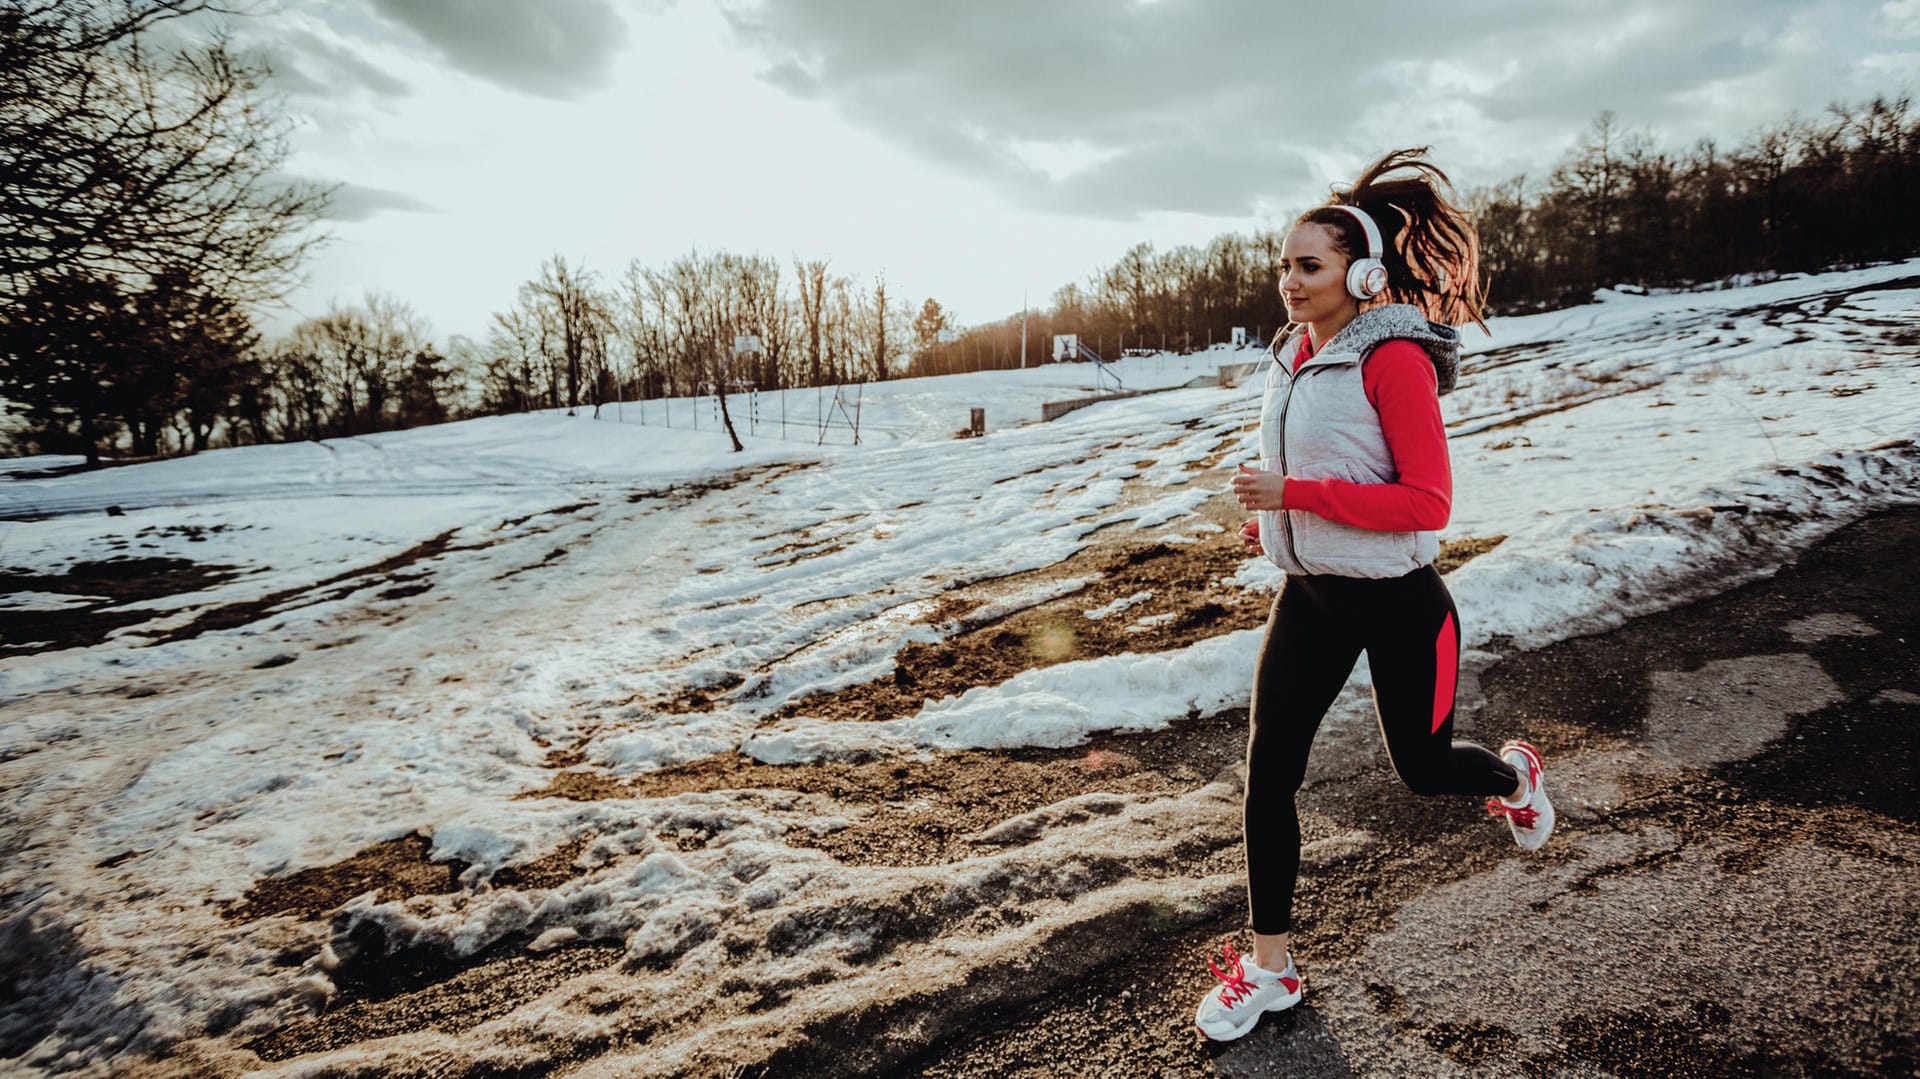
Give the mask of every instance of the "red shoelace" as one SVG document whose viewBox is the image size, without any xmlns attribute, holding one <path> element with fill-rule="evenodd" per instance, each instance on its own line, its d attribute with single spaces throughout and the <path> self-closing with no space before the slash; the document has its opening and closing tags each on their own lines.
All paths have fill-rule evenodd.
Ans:
<svg viewBox="0 0 1920 1079">
<path fill-rule="evenodd" d="M 1252 994 L 1256 988 L 1246 979 L 1241 958 L 1230 941 L 1224 944 L 1224 957 L 1229 965 L 1229 970 L 1224 971 L 1209 957 L 1210 971 L 1225 984 L 1218 997 L 1224 1004 L 1231 1006 L 1239 1000 Z"/>
<path fill-rule="evenodd" d="M 1252 995 L 1259 987 L 1248 980 L 1240 955 L 1230 941 L 1223 944 L 1223 955 L 1229 965 L 1225 972 L 1209 957 L 1210 970 L 1224 985 L 1219 995 L 1221 1002 L 1230 1007 L 1240 1000 Z M 1283 977 L 1278 980 L 1288 993 L 1294 992 L 1299 983 L 1295 979 Z"/>
<path fill-rule="evenodd" d="M 1508 815 L 1517 826 L 1530 829 L 1535 826 L 1539 812 L 1526 806 L 1508 806 L 1496 798 L 1488 800 L 1487 805 L 1488 812 L 1493 815 Z"/>
</svg>

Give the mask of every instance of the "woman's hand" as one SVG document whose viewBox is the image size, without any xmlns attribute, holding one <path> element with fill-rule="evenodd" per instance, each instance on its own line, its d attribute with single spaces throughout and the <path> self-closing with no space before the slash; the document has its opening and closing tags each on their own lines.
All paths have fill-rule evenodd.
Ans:
<svg viewBox="0 0 1920 1079">
<path fill-rule="evenodd" d="M 1259 511 L 1276 511 L 1282 508 L 1285 480 L 1282 475 L 1241 464 L 1231 482 L 1234 495 L 1244 509 Z"/>
<path fill-rule="evenodd" d="M 1255 518 L 1247 521 L 1240 531 L 1244 546 L 1250 551 L 1257 553 L 1262 551 L 1259 532 L 1259 520 Z"/>
</svg>

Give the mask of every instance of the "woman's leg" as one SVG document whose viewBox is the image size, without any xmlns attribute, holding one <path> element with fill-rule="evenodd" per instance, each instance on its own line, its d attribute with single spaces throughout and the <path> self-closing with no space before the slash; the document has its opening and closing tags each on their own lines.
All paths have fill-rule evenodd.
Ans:
<svg viewBox="0 0 1920 1079">
<path fill-rule="evenodd" d="M 1321 719 L 1349 677 L 1362 645 L 1338 615 L 1316 599 L 1313 579 L 1289 577 L 1276 601 L 1264 636 L 1252 694 L 1244 809 L 1249 902 L 1255 939 L 1255 964 L 1274 971 L 1284 968 L 1301 844 L 1295 796 L 1303 781 L 1312 740 Z"/>
<path fill-rule="evenodd" d="M 1364 600 L 1354 612 L 1363 622 L 1381 732 L 1396 771 L 1409 789 L 1420 795 L 1454 794 L 1507 797 L 1520 791 L 1521 778 L 1513 766 L 1479 745 L 1452 739 L 1454 700 L 1458 669 L 1459 631 L 1456 608 L 1439 574 L 1431 566 L 1391 581 L 1368 581 Z"/>
</svg>

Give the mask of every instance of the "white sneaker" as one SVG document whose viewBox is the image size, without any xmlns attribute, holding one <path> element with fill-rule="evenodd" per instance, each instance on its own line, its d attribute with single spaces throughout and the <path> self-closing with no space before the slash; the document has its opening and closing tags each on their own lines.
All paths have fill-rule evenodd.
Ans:
<svg viewBox="0 0 1920 1079">
<path fill-rule="evenodd" d="M 1519 772 L 1526 785 L 1525 794 L 1517 800 L 1497 798 L 1488 800 L 1487 807 L 1490 814 L 1505 816 L 1516 841 L 1524 850 L 1537 850 L 1546 842 L 1554 827 L 1555 815 L 1553 807 L 1544 790 L 1542 764 L 1538 751 L 1527 742 L 1515 740 L 1505 743 L 1498 754 Z"/>
<path fill-rule="evenodd" d="M 1209 958 L 1209 967 L 1223 985 L 1207 991 L 1196 1012 L 1195 1025 L 1203 1035 L 1215 1041 L 1227 1041 L 1239 1038 L 1251 1031 L 1264 1013 L 1286 1010 L 1298 1003 L 1303 995 L 1302 984 L 1290 954 L 1285 969 L 1279 972 L 1267 971 L 1244 959 L 1229 942 L 1224 945 L 1224 956 L 1228 965 L 1224 971 Z"/>
</svg>

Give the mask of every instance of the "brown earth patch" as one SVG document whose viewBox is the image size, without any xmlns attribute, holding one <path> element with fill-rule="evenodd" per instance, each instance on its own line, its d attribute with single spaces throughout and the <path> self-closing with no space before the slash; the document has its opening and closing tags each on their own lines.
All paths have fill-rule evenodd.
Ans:
<svg viewBox="0 0 1920 1079">
<path fill-rule="evenodd" d="M 1449 573 L 1475 558 L 1492 550 L 1508 537 L 1502 535 L 1491 537 L 1468 537 L 1457 540 L 1444 540 L 1441 545 L 1441 551 L 1435 562 L 1436 569 L 1443 574 Z"/>
<path fill-rule="evenodd" d="M 967 838 L 1007 819 L 1086 793 L 1171 794 L 1201 787 L 1237 761 L 1244 748 L 1245 710 L 1230 710 L 1209 716 L 1188 718 L 1158 732 L 1096 735 L 1081 748 L 943 752 L 922 757 L 770 766 L 736 754 L 711 757 L 621 780 L 590 772 L 563 772 L 547 787 L 521 797 L 562 797 L 583 800 L 666 797 L 686 793 L 746 789 L 773 789 L 819 794 L 850 808 L 851 825 L 822 834 L 789 833 L 787 842 L 825 851 L 846 864 L 897 866 L 943 864 L 996 849 Z"/>
<path fill-rule="evenodd" d="M 674 714 L 681 714 L 707 711 L 719 704 L 729 694 L 744 682 L 744 676 L 737 674 L 728 674 L 707 685 L 685 687 L 661 706 L 664 711 Z"/>
<path fill-rule="evenodd" d="M 560 846 L 545 856 L 523 864 L 505 867 L 493 874 L 491 880 L 492 886 L 522 889 L 551 888 L 581 874 L 574 862 L 591 842 L 592 836 L 582 836 Z"/>
<path fill-rule="evenodd" d="M 355 897 L 372 890 L 382 902 L 418 895 L 443 894 L 458 890 L 458 878 L 467 866 L 458 861 L 436 863 L 429 860 L 431 841 L 417 833 L 375 845 L 331 865 L 311 868 L 257 882 L 238 903 L 226 907 L 221 913 L 231 922 L 244 922 L 287 912 L 307 921 L 322 918 Z"/>
<path fill-rule="evenodd" d="M 215 587 L 240 576 L 238 567 L 164 557 L 119 557 L 78 563 L 59 574 L 37 574 L 14 571 L 0 572 L 0 594 L 35 592 L 88 597 L 90 602 L 53 610 L 0 610 L 0 655 L 28 654 L 74 647 L 88 647 L 103 641 L 116 629 L 148 620 L 155 613 L 136 606 L 151 600 Z"/>
<path fill-rule="evenodd" d="M 1085 658 L 1126 653 L 1152 653 L 1181 648 L 1208 637 L 1263 624 L 1267 611 L 1266 598 L 1229 583 L 1246 557 L 1238 543 L 1215 538 L 1183 546 L 1154 540 L 1107 548 L 1091 566 L 1079 555 L 1032 578 L 1038 580 L 1094 575 L 1097 579 L 1082 590 L 966 629 L 939 644 L 909 643 L 899 653 L 892 676 L 791 702 L 771 715 L 773 720 L 798 715 L 827 719 L 882 720 L 916 712 L 928 702 L 958 695 L 975 686 L 1000 684 L 1021 672 Z M 1151 598 L 1095 620 L 1085 614 L 1143 592 L 1152 592 Z M 964 600 L 949 599 L 938 613 L 961 609 Z"/>
<path fill-rule="evenodd" d="M 521 941 L 511 943 L 515 952 L 485 953 L 478 963 L 446 972 L 441 980 L 376 999 L 369 997 L 348 999 L 325 1014 L 294 1022 L 243 1046 L 264 1060 L 276 1062 L 385 1037 L 430 1029 L 456 1034 L 513 1011 L 518 1006 L 565 982 L 619 962 L 625 951 L 623 944 L 587 943 L 535 955 L 524 953 Z"/>
<path fill-rule="evenodd" d="M 341 573 L 312 584 L 283 590 L 255 599 L 222 605 L 205 610 L 184 625 L 153 635 L 148 643 L 155 644 L 194 638 L 204 633 L 229 629 L 254 622 L 269 614 L 282 613 L 305 606 L 341 599 L 363 588 L 388 582 L 396 571 L 452 551 L 469 550 L 490 544 L 456 545 L 452 543 L 453 530 L 449 530 L 378 562 Z"/>
</svg>

